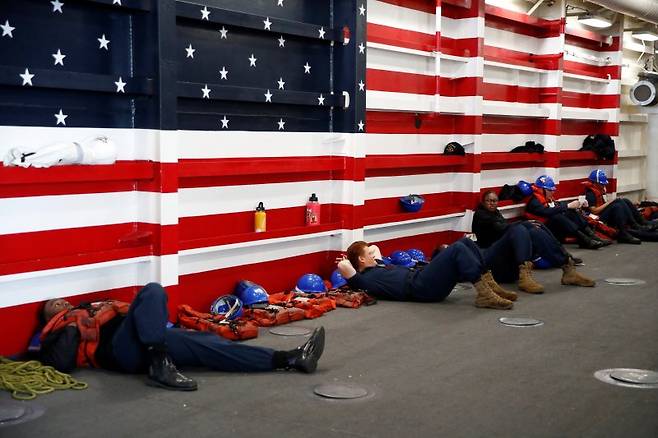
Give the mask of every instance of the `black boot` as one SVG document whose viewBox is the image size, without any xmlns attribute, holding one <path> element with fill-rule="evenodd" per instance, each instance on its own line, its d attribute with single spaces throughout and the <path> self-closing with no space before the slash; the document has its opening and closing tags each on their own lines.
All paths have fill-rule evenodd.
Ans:
<svg viewBox="0 0 658 438">
<path fill-rule="evenodd" d="M 604 246 L 604 244 L 597 240 L 593 239 L 582 231 L 576 231 L 576 237 L 580 248 L 595 250 L 600 248 Z"/>
<path fill-rule="evenodd" d="M 308 341 L 301 346 L 290 352 L 289 353 L 289 367 L 307 373 L 313 373 L 316 369 L 318 361 L 323 352 L 325 340 L 325 332 L 323 326 L 315 329 Z"/>
<path fill-rule="evenodd" d="M 625 229 L 620 229 L 617 235 L 617 239 L 618 243 L 636 244 L 637 245 L 641 244 L 641 240 L 638 238 L 633 236 Z"/>
<path fill-rule="evenodd" d="M 164 349 L 155 347 L 149 347 L 148 351 L 150 358 L 150 364 L 148 372 L 148 377 L 147 384 L 151 386 L 155 386 L 171 390 L 188 391 L 192 391 L 197 390 L 197 382 L 181 374 L 174 365 Z"/>
<path fill-rule="evenodd" d="M 641 241 L 656 242 L 658 241 L 658 233 L 657 231 L 651 232 L 643 231 L 639 231 L 631 229 L 628 229 L 627 231 L 629 235 L 641 240 Z"/>
</svg>

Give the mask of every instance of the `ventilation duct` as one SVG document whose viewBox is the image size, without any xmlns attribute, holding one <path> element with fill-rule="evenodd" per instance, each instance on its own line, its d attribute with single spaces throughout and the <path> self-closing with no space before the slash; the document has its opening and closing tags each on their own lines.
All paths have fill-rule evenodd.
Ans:
<svg viewBox="0 0 658 438">
<path fill-rule="evenodd" d="M 629 92 L 631 101 L 636 105 L 643 106 L 652 106 L 658 103 L 658 94 L 657 90 L 658 78 L 658 74 L 650 74 L 644 73 L 639 75 L 639 81 L 633 85 Z"/>
<path fill-rule="evenodd" d="M 641 20 L 653 23 L 658 25 L 658 1 L 654 0 L 589 0 L 590 3 L 594 3 L 601 6 L 616 12 L 635 17 Z"/>
</svg>

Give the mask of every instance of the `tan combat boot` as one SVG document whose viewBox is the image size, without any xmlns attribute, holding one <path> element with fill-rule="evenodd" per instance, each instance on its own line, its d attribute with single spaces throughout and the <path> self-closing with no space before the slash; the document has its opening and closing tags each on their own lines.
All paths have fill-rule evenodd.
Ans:
<svg viewBox="0 0 658 438">
<path fill-rule="evenodd" d="M 477 292 L 477 295 L 474 306 L 482 308 L 505 309 L 511 309 L 513 305 L 512 301 L 502 298 L 493 292 L 485 280 L 481 278 L 477 282 L 473 283 Z"/>
<path fill-rule="evenodd" d="M 519 289 L 528 293 L 536 294 L 540 294 L 544 292 L 544 287 L 533 279 L 532 274 L 533 263 L 531 261 L 527 261 L 519 266 L 519 278 L 518 285 Z"/>
<path fill-rule="evenodd" d="M 495 280 L 493 276 L 491 271 L 487 271 L 486 273 L 482 275 L 482 280 L 484 280 L 495 294 L 505 299 L 512 301 L 517 301 L 518 296 L 515 292 L 506 290 L 499 285 Z"/>
<path fill-rule="evenodd" d="M 570 258 L 569 258 L 568 262 L 562 266 L 563 274 L 561 281 L 562 285 L 573 285 L 587 287 L 591 287 L 595 286 L 595 281 L 577 272 L 574 265 L 574 261 Z"/>
</svg>

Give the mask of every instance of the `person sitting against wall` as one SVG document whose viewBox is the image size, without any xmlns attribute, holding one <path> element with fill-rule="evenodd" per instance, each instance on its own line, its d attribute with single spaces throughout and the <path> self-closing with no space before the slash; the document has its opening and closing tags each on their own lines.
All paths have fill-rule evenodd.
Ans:
<svg viewBox="0 0 658 438">
<path fill-rule="evenodd" d="M 483 256 L 476 244 L 469 239 L 463 238 L 435 254 L 429 263 L 417 269 L 394 265 L 384 265 L 379 247 L 358 240 L 349 246 L 346 253 L 336 259 L 338 269 L 351 288 L 364 290 L 377 298 L 401 301 L 436 302 L 444 300 L 451 292 L 458 282 L 471 282 L 475 287 L 477 295 L 474 305 L 478 308 L 511 309 L 517 294 L 506 291 L 497 284 L 490 272 L 486 270 Z"/>
<path fill-rule="evenodd" d="M 280 369 L 293 369 L 308 373 L 314 372 L 324 348 L 324 327 L 317 328 L 306 343 L 292 351 L 277 351 L 267 348 L 237 343 L 226 340 L 213 333 L 166 327 L 168 319 L 166 291 L 159 283 L 149 283 L 139 291 L 132 303 L 111 300 L 89 305 L 74 307 L 64 299 L 53 299 L 44 303 L 42 317 L 45 324 L 41 337 L 40 361 L 63 372 L 69 372 L 76 367 L 91 366 L 129 373 L 147 373 L 149 385 L 172 390 L 192 391 L 197 389 L 197 382 L 179 372 L 177 366 L 200 366 L 222 371 L 249 372 L 259 372 Z"/>
<path fill-rule="evenodd" d="M 576 237 L 579 247 L 593 250 L 598 249 L 612 242 L 598 238 L 580 212 L 585 203 L 577 199 L 568 203 L 553 199 L 556 188 L 554 181 L 550 176 L 541 175 L 532 186 L 532 194 L 527 202 L 525 215 L 529 219 L 536 220 L 546 225 L 556 238 L 562 242 L 568 237 Z"/>
<path fill-rule="evenodd" d="M 655 230 L 655 225 L 644 218 L 630 200 L 623 198 L 618 198 L 606 200 L 606 187 L 609 182 L 604 170 L 596 169 L 589 174 L 588 181 L 584 182 L 586 199 L 588 203 L 587 211 L 597 216 L 601 221 L 617 230 L 617 241 L 621 243 L 640 244 L 642 240 L 651 241 L 658 241 L 658 234 Z"/>
<path fill-rule="evenodd" d="M 498 209 L 498 197 L 494 191 L 490 190 L 483 194 L 481 202 L 475 210 L 472 225 L 472 231 L 476 235 L 478 246 L 484 250 L 484 256 L 486 264 L 491 267 L 494 278 L 499 282 L 512 282 L 518 280 L 518 288 L 528 293 L 543 293 L 545 288 L 532 277 L 533 259 L 541 257 L 553 266 L 560 266 L 564 272 L 560 282 L 564 285 L 571 285 L 593 287 L 596 283 L 591 279 L 577 272 L 575 268 L 575 262 L 560 243 L 544 225 L 536 221 L 522 221 L 509 224 Z M 509 260 L 515 260 L 515 266 L 510 265 Z M 519 269 L 510 269 L 517 265 Z M 501 251 L 505 256 L 500 257 Z"/>
</svg>

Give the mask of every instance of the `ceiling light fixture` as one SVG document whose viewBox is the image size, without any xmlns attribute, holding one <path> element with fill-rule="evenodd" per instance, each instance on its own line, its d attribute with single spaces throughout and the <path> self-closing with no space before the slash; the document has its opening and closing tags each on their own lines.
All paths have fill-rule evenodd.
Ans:
<svg viewBox="0 0 658 438">
<path fill-rule="evenodd" d="M 598 15 L 586 14 L 578 17 L 578 22 L 581 24 L 597 28 L 606 28 L 612 26 L 612 22 L 606 18 Z"/>
</svg>

